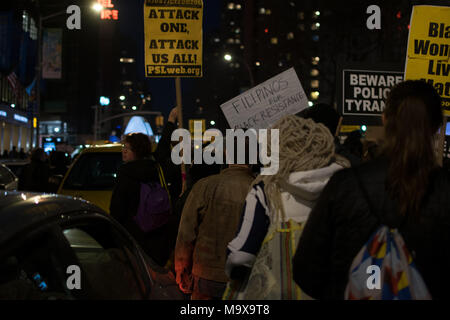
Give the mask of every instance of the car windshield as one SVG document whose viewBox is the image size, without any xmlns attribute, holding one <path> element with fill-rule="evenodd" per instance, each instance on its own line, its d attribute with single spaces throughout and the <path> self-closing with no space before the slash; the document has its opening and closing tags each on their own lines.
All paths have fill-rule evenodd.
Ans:
<svg viewBox="0 0 450 320">
<path fill-rule="evenodd" d="M 118 171 L 118 170 L 122 163 L 121 153 L 114 153 L 87 153 L 83 155 L 75 162 L 63 187 L 65 189 L 88 190 L 112 190 L 114 186 Z"/>
</svg>

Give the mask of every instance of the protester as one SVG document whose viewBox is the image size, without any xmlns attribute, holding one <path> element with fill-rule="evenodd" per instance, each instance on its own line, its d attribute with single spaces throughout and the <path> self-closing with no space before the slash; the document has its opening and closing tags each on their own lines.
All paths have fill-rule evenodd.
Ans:
<svg viewBox="0 0 450 320">
<path fill-rule="evenodd" d="M 21 148 L 19 152 L 19 158 L 22 159 L 26 159 L 26 154 L 23 148 Z"/>
<path fill-rule="evenodd" d="M 160 184 L 160 179 L 158 171 L 158 165 L 151 154 L 151 143 L 149 137 L 141 133 L 130 133 L 124 137 L 123 143 L 122 156 L 124 163 L 119 169 L 116 186 L 113 191 L 110 206 L 110 212 L 113 217 L 129 231 L 143 248 L 146 253 L 157 263 L 163 267 L 166 263 L 170 254 L 170 250 L 166 247 L 168 224 L 164 225 L 159 228 L 149 232 L 143 232 L 136 223 L 134 218 L 137 214 L 140 198 L 141 183 L 155 182 Z"/>
<path fill-rule="evenodd" d="M 25 166 L 21 173 L 19 177 L 19 184 L 18 189 L 22 190 L 40 192 L 49 192 L 49 187 L 50 169 L 47 160 L 47 156 L 43 148 L 37 148 L 32 151 L 30 163 Z"/>
<path fill-rule="evenodd" d="M 385 139 L 381 156 L 352 170 L 344 170 L 335 174 L 323 191 L 306 224 L 293 260 L 295 281 L 306 293 L 317 299 L 343 299 L 349 276 L 350 267 L 354 258 L 373 233 L 382 225 L 398 229 L 412 255 L 416 266 L 423 278 L 433 299 L 450 299 L 450 280 L 446 275 L 450 269 L 450 251 L 448 247 L 450 240 L 450 199 L 448 195 L 450 188 L 450 178 L 446 170 L 438 167 L 433 145 L 433 138 L 443 121 L 440 97 L 432 85 L 419 81 L 405 81 L 392 89 L 387 99 L 383 117 Z M 366 279 L 362 279 L 361 286 L 365 286 Z"/>
<path fill-rule="evenodd" d="M 14 145 L 10 153 L 9 154 L 9 158 L 12 159 L 17 159 L 19 157 L 19 153 L 17 151 L 17 147 L 15 146 Z"/>
<path fill-rule="evenodd" d="M 186 294 L 192 294 L 190 299 L 199 300 L 221 299 L 228 279 L 224 271 L 226 246 L 236 233 L 243 204 L 249 187 L 254 178 L 248 164 L 231 164 L 218 174 L 202 179 L 196 183 L 190 192 L 183 210 L 175 250 L 175 266 L 177 283 L 182 291 Z"/>
<path fill-rule="evenodd" d="M 174 207 L 173 214 L 169 222 L 171 226 L 169 231 L 171 235 L 169 243 L 167 244 L 172 250 L 174 252 L 179 226 L 181 219 L 182 212 L 186 201 L 193 187 L 199 180 L 215 174 L 219 174 L 221 165 L 219 164 L 213 164 L 209 165 L 204 163 L 200 164 L 194 164 L 190 166 L 187 172 L 186 177 L 186 190 L 182 194 L 176 201 Z M 169 264 L 165 267 L 172 268 L 175 272 L 173 261 L 174 257 L 172 254 Z"/>
<path fill-rule="evenodd" d="M 327 127 L 333 137 L 336 135 L 339 123 L 340 117 L 337 111 L 331 106 L 322 102 L 311 107 L 307 108 L 296 114 L 298 116 L 305 119 L 311 119 L 317 123 L 321 123 Z"/>
<path fill-rule="evenodd" d="M 349 165 L 348 161 L 335 153 L 333 136 L 325 126 L 310 120 L 291 115 L 283 118 L 273 125 L 271 129 L 279 129 L 279 171 L 273 175 L 258 176 L 246 198 L 245 208 L 238 235 L 228 245 L 229 254 L 226 263 L 226 272 L 232 280 L 223 299 L 250 299 L 254 300 L 271 299 L 295 299 L 308 298 L 300 293 L 293 280 L 290 270 L 292 270 L 291 261 L 302 227 L 309 215 L 310 211 L 330 177 L 335 172 Z"/>
</svg>

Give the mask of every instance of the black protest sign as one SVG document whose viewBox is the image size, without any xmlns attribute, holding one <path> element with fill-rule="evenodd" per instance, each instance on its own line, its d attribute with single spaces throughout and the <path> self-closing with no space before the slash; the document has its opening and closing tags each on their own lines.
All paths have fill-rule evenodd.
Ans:
<svg viewBox="0 0 450 320">
<path fill-rule="evenodd" d="M 342 112 L 342 116 L 365 116 L 372 117 L 381 116 L 385 106 L 385 101 L 391 88 L 398 83 L 403 82 L 403 73 L 401 72 L 344 69 L 343 72 L 343 89 Z"/>
</svg>

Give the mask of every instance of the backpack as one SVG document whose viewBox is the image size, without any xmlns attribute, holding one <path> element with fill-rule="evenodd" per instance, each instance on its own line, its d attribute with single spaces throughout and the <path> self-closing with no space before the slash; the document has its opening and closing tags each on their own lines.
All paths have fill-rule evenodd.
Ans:
<svg viewBox="0 0 450 320">
<path fill-rule="evenodd" d="M 170 197 L 161 167 L 157 165 L 160 182 L 140 183 L 140 198 L 137 213 L 134 220 L 139 227 L 143 232 L 150 232 L 166 224 L 169 220 L 171 213 Z"/>
<path fill-rule="evenodd" d="M 385 225 L 381 225 L 372 235 L 353 260 L 349 273 L 349 278 L 345 292 L 345 300 L 430 300 L 431 296 L 422 277 L 414 263 L 413 258 L 408 249 L 398 229 L 389 227 Z M 367 193 L 355 171 L 354 172 L 360 188 L 369 206 L 369 210 L 373 212 Z"/>
<path fill-rule="evenodd" d="M 276 224 L 271 224 L 253 265 L 251 269 L 243 281 L 236 280 L 232 280 L 227 283 L 227 287 L 222 298 L 224 300 L 300 300 L 305 299 L 304 294 L 296 284 L 293 279 L 292 272 L 292 259 L 295 253 L 296 248 L 303 229 L 303 224 L 299 224 L 291 219 L 289 221 Z"/>
</svg>

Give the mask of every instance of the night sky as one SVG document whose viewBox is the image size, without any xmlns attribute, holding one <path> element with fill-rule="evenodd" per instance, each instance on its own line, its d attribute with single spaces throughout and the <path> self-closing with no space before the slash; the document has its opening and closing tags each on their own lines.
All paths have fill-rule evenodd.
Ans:
<svg viewBox="0 0 450 320">
<path fill-rule="evenodd" d="M 145 78 L 144 55 L 144 29 L 143 10 L 144 0 L 115 0 L 114 3 L 119 10 L 119 27 L 121 34 L 127 38 L 133 39 L 136 44 L 137 48 L 136 66 L 139 79 L 146 81 L 147 89 L 152 96 L 151 106 L 153 110 L 162 111 L 166 119 L 172 107 L 176 106 L 175 83 L 174 78 L 164 79 L 166 78 Z M 222 0 L 204 0 L 203 27 L 203 39 L 213 32 L 220 28 L 220 21 L 222 4 Z M 181 84 L 183 92 L 183 102 L 184 114 L 189 110 L 189 101 L 185 101 L 189 94 L 196 79 L 182 78 Z"/>
</svg>

